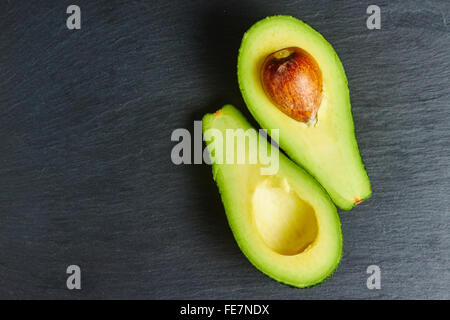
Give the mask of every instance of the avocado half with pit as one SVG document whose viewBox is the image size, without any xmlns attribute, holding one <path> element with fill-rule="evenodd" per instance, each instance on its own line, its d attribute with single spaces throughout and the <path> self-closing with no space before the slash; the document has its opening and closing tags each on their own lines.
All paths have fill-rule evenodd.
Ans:
<svg viewBox="0 0 450 320">
<path fill-rule="evenodd" d="M 337 206 L 344 210 L 349 210 L 359 203 L 371 196 L 371 186 L 360 155 L 355 134 L 347 80 L 342 64 L 333 48 L 319 33 L 303 22 L 290 16 L 275 16 L 264 19 L 253 25 L 243 37 L 238 58 L 238 80 L 242 95 L 249 110 L 260 125 L 267 130 L 279 129 L 279 145 L 295 162 L 302 166 L 319 181 L 329 194 Z"/>
<path fill-rule="evenodd" d="M 209 154 L 213 160 L 213 177 L 218 186 L 229 224 L 239 247 L 253 265 L 269 276 L 283 283 L 298 287 L 307 287 L 320 283 L 333 273 L 339 263 L 342 251 L 342 239 L 340 222 L 336 207 L 318 182 L 305 171 L 290 160 L 269 143 L 252 127 L 238 110 L 228 104 L 213 114 L 206 114 L 203 118 L 203 133 Z M 276 169 L 271 172 L 267 171 L 269 165 Z M 277 165 L 273 166 L 275 160 Z"/>
</svg>

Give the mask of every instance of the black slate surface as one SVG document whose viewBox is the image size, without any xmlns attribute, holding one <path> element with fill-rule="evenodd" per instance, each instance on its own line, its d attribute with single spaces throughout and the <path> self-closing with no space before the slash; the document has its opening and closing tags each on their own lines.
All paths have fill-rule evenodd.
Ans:
<svg viewBox="0 0 450 320">
<path fill-rule="evenodd" d="M 443 1 L 169 1 L 1 1 L 0 11 L 0 298 L 234 298 L 257 299 L 366 298 L 449 298 L 450 116 L 450 1 Z M 171 133 L 175 128 L 193 129 L 193 121 L 227 103 L 232 103 L 249 116 L 239 92 L 235 71 L 238 47 L 244 31 L 260 18 L 276 14 L 291 14 L 310 24 L 330 41 L 340 56 L 348 76 L 358 141 L 373 186 L 373 197 L 350 212 L 340 212 L 344 239 L 344 255 L 340 266 L 332 278 L 318 287 L 301 290 L 279 284 L 256 270 L 240 252 L 229 229 L 218 193 L 207 165 L 176 166 L 170 161 Z M 82 291 L 66 289 L 66 267 L 72 264 L 80 265 L 82 272 Z M 70 31 L 66 27 L 66 7 L 71 4 L 80 5 L 82 13 L 82 29 Z M 367 30 L 366 10 L 369 3 L 381 6 L 382 30 Z M 368 290 L 366 268 L 372 264 L 379 265 L 382 273 L 381 290 Z"/>
</svg>

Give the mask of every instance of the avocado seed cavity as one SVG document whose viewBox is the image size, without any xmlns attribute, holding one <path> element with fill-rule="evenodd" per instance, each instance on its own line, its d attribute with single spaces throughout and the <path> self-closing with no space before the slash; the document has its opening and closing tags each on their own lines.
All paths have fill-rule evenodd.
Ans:
<svg viewBox="0 0 450 320">
<path fill-rule="evenodd" d="M 296 47 L 289 47 L 275 52 L 266 57 L 261 69 L 261 80 L 264 91 L 276 106 L 281 111 L 293 119 L 308 124 L 312 124 L 316 123 L 317 115 L 322 99 L 322 76 L 321 71 L 317 63 L 313 57 L 303 49 Z"/>
<path fill-rule="evenodd" d="M 257 230 L 265 244 L 275 252 L 282 255 L 296 255 L 303 252 L 313 244 L 318 235 L 318 225 L 314 208 L 307 202 L 301 199 L 286 179 L 275 176 L 271 176 L 258 183 L 253 193 L 252 200 L 253 216 Z"/>
</svg>

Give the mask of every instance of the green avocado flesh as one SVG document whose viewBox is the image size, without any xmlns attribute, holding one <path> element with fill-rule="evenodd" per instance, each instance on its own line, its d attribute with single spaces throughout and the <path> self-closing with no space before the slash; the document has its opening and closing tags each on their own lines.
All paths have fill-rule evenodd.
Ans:
<svg viewBox="0 0 450 320">
<path fill-rule="evenodd" d="M 312 176 L 295 164 L 259 135 L 239 111 L 229 104 L 213 114 L 206 114 L 203 118 L 203 133 L 209 154 L 213 160 L 213 176 L 218 186 L 229 224 L 236 240 L 241 250 L 254 266 L 267 275 L 280 282 L 297 287 L 308 287 L 319 283 L 326 279 L 338 266 L 342 251 L 342 238 L 340 222 L 336 208 L 328 195 Z M 276 154 L 278 162 L 277 170 L 270 173 L 261 169 L 268 168 L 270 164 L 264 156 L 263 149 L 270 155 Z M 246 155 L 238 162 L 237 157 L 242 154 Z M 230 128 L 234 135 L 226 135 Z M 229 159 L 221 161 L 217 159 Z"/>
<path fill-rule="evenodd" d="M 347 79 L 342 64 L 332 46 L 316 31 L 301 21 L 289 16 L 275 16 L 261 20 L 249 29 L 243 38 L 238 56 L 238 79 L 241 92 L 248 108 L 259 124 L 267 130 L 279 129 L 279 145 L 297 163 L 302 166 L 319 181 L 329 194 L 336 205 L 343 210 L 349 210 L 357 204 L 371 196 L 371 186 L 360 155 L 355 135 Z M 289 47 L 297 47 L 307 51 L 316 61 L 322 73 L 322 99 L 318 112 L 316 124 L 310 125 L 294 120 L 277 108 L 264 91 L 260 77 L 261 67 L 266 57 L 274 52 Z"/>
</svg>

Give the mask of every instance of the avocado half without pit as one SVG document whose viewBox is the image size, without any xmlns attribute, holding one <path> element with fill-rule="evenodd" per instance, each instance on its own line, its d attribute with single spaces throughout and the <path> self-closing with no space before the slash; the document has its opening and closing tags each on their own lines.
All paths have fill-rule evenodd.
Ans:
<svg viewBox="0 0 450 320">
<path fill-rule="evenodd" d="M 246 156 L 245 163 L 237 164 L 223 163 L 219 161 L 213 162 L 213 176 L 219 189 L 229 225 L 241 250 L 253 265 L 267 275 L 280 282 L 300 288 L 313 286 L 325 280 L 338 266 L 342 252 L 342 239 L 340 222 L 337 210 L 330 198 L 315 179 L 281 153 L 278 158 L 279 165 L 276 173 L 266 176 L 261 169 L 266 167 L 267 163 L 260 158 L 262 148 L 275 153 L 274 147 L 252 127 L 240 112 L 230 104 L 211 114 L 206 114 L 203 118 L 203 132 L 207 147 L 211 157 L 227 158 L 234 149 L 226 147 L 233 138 L 235 150 L 241 150 Z M 252 155 L 258 155 L 256 162 L 251 163 L 248 159 Z M 234 132 L 234 137 L 226 134 L 230 129 Z"/>
<path fill-rule="evenodd" d="M 307 170 L 326 190 L 336 205 L 343 210 L 349 210 L 372 195 L 371 186 L 361 158 L 355 134 L 347 80 L 342 63 L 331 45 L 324 39 L 322 35 L 300 20 L 289 16 L 275 16 L 261 20 L 251 27 L 244 35 L 239 52 L 238 61 L 238 80 L 242 95 L 249 110 L 260 126 L 269 132 L 273 129 L 279 129 L 279 146 L 298 164 Z"/>
</svg>

